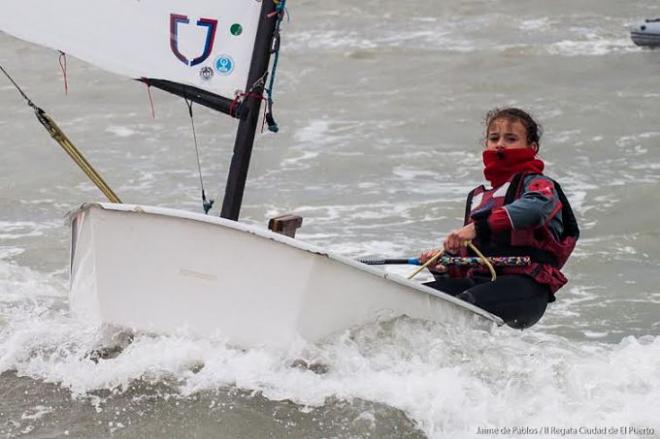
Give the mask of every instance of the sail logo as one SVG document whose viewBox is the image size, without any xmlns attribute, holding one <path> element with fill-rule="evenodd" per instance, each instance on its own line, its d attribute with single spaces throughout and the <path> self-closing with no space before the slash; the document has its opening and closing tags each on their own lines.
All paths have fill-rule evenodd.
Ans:
<svg viewBox="0 0 660 439">
<path fill-rule="evenodd" d="M 214 73 L 212 68 L 207 66 L 200 68 L 200 78 L 206 81 L 211 80 L 214 74 Z"/>
<path fill-rule="evenodd" d="M 212 52 L 217 28 L 217 20 L 205 18 L 201 18 L 196 22 L 196 26 L 206 29 L 206 35 L 204 39 L 204 46 L 200 55 L 190 60 L 179 50 L 179 25 L 189 25 L 190 23 L 188 16 L 179 14 L 170 14 L 170 46 L 173 53 L 181 62 L 189 66 L 195 66 L 203 62 L 209 57 Z"/>
<path fill-rule="evenodd" d="M 230 75 L 234 69 L 234 62 L 232 58 L 228 55 L 220 55 L 215 61 L 214 65 L 217 72 L 222 75 Z"/>
</svg>

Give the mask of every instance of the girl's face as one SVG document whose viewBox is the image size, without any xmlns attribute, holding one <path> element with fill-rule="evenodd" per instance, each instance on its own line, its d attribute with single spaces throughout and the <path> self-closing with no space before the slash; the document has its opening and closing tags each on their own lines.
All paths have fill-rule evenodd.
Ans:
<svg viewBox="0 0 660 439">
<path fill-rule="evenodd" d="M 502 118 L 491 121 L 487 129 L 486 146 L 486 150 L 496 150 L 501 148 L 508 149 L 532 148 L 536 150 L 539 148 L 536 143 L 528 143 L 527 138 L 527 131 L 524 125 L 520 121 Z"/>
</svg>

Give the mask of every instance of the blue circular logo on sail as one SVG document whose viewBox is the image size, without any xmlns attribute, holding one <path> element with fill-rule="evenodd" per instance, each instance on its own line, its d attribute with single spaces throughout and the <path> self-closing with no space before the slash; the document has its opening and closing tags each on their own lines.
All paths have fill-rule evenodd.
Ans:
<svg viewBox="0 0 660 439">
<path fill-rule="evenodd" d="M 224 75 L 230 75 L 234 69 L 234 60 L 230 56 L 226 55 L 222 55 L 215 59 L 215 69 L 219 74 Z"/>
</svg>

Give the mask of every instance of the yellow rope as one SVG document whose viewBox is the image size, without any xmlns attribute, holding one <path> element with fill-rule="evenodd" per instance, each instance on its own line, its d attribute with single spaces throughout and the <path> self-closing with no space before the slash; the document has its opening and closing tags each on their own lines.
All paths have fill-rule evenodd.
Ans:
<svg viewBox="0 0 660 439">
<path fill-rule="evenodd" d="M 103 193 L 112 203 L 120 203 L 122 202 L 100 175 L 72 143 L 57 125 L 46 113 L 39 109 L 35 109 L 36 116 L 49 133 L 88 177 Z"/>
<path fill-rule="evenodd" d="M 444 250 L 441 250 L 413 273 L 408 277 L 408 279 L 412 279 L 414 277 L 424 269 L 426 268 L 444 254 Z"/>
<path fill-rule="evenodd" d="M 29 107 L 33 109 L 37 118 L 51 136 L 65 151 L 74 161 L 88 177 L 104 194 L 111 202 L 118 203 L 122 203 L 119 198 L 106 183 L 100 175 L 66 136 L 62 130 L 57 125 L 43 110 L 34 104 L 13 79 L 4 68 L 0 64 L 0 70 L 10 81 L 26 101 Z"/>
<path fill-rule="evenodd" d="M 491 274 L 491 281 L 495 281 L 497 277 L 496 272 L 493 266 L 489 260 L 470 242 L 468 240 L 467 245 L 467 246 L 478 255 L 484 265 L 486 265 L 489 270 Z"/>
<path fill-rule="evenodd" d="M 491 274 L 491 281 L 495 281 L 497 277 L 496 272 L 491 262 L 478 250 L 476 246 L 469 241 L 466 241 L 464 244 L 470 248 L 481 260 L 483 264 L 487 266 Z M 441 250 L 413 273 L 407 279 L 411 279 L 434 262 L 444 254 L 444 250 Z"/>
</svg>

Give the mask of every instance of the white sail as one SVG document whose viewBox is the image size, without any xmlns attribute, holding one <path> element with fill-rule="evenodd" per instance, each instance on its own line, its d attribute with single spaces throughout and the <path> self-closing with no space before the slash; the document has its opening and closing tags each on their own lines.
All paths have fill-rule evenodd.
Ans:
<svg viewBox="0 0 660 439">
<path fill-rule="evenodd" d="M 192 86 L 232 99 L 238 90 L 245 91 L 262 4 L 261 0 L 24 0 L 3 0 L 0 18 L 0 30 L 27 41 L 62 51 L 111 72 L 133 78 L 149 78 L 165 80 Z"/>
</svg>

